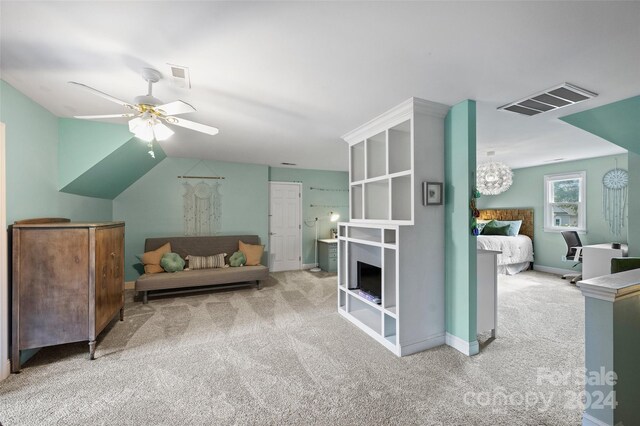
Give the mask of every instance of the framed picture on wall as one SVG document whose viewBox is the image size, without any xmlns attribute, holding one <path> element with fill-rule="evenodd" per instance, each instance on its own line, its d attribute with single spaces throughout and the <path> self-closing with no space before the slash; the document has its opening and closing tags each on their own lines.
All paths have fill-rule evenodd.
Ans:
<svg viewBox="0 0 640 426">
<path fill-rule="evenodd" d="M 439 182 L 423 182 L 423 205 L 443 205 L 443 183 Z"/>
</svg>

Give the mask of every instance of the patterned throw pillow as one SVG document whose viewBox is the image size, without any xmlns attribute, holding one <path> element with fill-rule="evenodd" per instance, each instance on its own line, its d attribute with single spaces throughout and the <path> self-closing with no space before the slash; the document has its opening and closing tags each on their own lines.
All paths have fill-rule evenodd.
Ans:
<svg viewBox="0 0 640 426">
<path fill-rule="evenodd" d="M 223 268 L 229 266 L 225 264 L 225 259 L 226 253 L 215 254 L 217 255 L 207 256 L 197 256 L 191 255 L 187 256 L 189 263 L 189 269 L 192 270 L 202 269 Z"/>
</svg>

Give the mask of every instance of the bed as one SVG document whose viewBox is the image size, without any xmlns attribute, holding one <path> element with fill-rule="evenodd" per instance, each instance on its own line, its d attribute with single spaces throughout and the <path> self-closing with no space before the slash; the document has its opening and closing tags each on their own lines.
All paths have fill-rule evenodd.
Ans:
<svg viewBox="0 0 640 426">
<path fill-rule="evenodd" d="M 497 250 L 503 252 L 497 256 L 498 272 L 500 274 L 513 275 L 530 268 L 534 260 L 533 243 L 534 230 L 533 209 L 486 209 L 480 211 L 479 221 L 496 220 L 504 221 L 523 220 L 518 236 L 497 236 L 479 235 L 477 238 L 477 248 L 487 250 Z"/>
</svg>

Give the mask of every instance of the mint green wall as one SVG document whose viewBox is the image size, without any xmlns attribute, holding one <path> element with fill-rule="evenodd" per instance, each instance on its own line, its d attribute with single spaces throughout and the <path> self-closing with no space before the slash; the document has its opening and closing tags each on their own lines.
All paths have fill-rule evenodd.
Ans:
<svg viewBox="0 0 640 426">
<path fill-rule="evenodd" d="M 58 190 L 58 176 L 59 172 L 58 157 L 59 123 L 58 118 L 5 82 L 0 79 L 0 120 L 6 124 L 7 220 L 8 224 L 21 219 L 39 217 L 66 217 L 76 220 L 104 221 L 112 218 L 112 201 L 61 193 Z"/>
<path fill-rule="evenodd" d="M 134 280 L 139 276 L 132 265 L 139 262 L 134 256 L 143 252 L 145 237 L 179 236 L 184 234 L 183 217 L 182 181 L 176 176 L 186 174 L 198 176 L 224 176 L 222 183 L 222 226 L 221 235 L 248 234 L 257 234 L 266 246 L 262 263 L 266 264 L 268 249 L 268 166 L 214 161 L 207 161 L 199 164 L 190 171 L 200 160 L 184 158 L 167 158 L 113 200 L 113 216 L 115 220 L 122 220 L 126 222 L 125 246 L 125 268 L 127 280 Z M 199 183 L 196 179 L 191 183 Z"/>
<path fill-rule="evenodd" d="M 613 369 L 619 377 L 615 386 L 617 406 L 614 411 L 613 424 L 619 425 L 640 424 L 640 411 L 637 406 L 640 399 L 640 388 L 637 381 L 640 377 L 640 364 L 638 360 L 640 356 L 640 316 L 640 296 L 636 296 L 620 299 L 613 303 L 613 337 L 614 345 L 612 349 L 613 355 Z"/>
<path fill-rule="evenodd" d="M 448 333 L 468 342 L 476 341 L 477 290 L 476 269 L 477 260 L 476 239 L 470 232 L 471 216 L 469 204 L 475 182 L 476 154 L 476 105 L 474 101 L 467 100 L 452 107 L 445 120 L 445 243 L 446 329 Z"/>
<path fill-rule="evenodd" d="M 129 132 L 127 125 L 107 123 L 69 118 L 59 118 L 59 136 L 58 159 L 59 168 L 58 187 L 63 188 L 102 160 L 132 138 L 133 134 Z"/>
<path fill-rule="evenodd" d="M 587 222 L 587 234 L 579 234 L 583 245 L 615 241 L 627 242 L 627 227 L 623 228 L 621 237 L 615 237 L 611 234 L 602 214 L 602 178 L 605 173 L 615 167 L 617 159 L 618 168 L 628 169 L 627 154 L 611 156 L 519 169 L 514 170 L 513 186 L 504 193 L 493 196 L 482 196 L 478 201 L 479 208 L 504 208 L 515 207 L 534 208 L 534 255 L 535 265 L 565 269 L 571 269 L 574 263 L 561 261 L 562 256 L 566 254 L 566 246 L 560 232 L 544 232 L 544 175 L 567 172 L 586 171 L 587 190 L 586 194 Z"/>
<path fill-rule="evenodd" d="M 270 168 L 269 180 L 276 182 L 301 182 L 303 189 L 302 193 L 303 245 L 303 264 L 311 264 L 315 262 L 314 252 L 315 242 L 315 227 L 314 218 L 323 215 L 327 215 L 331 210 L 341 215 L 339 221 L 348 221 L 349 188 L 347 172 L 314 170 L 287 168 Z M 337 224 L 326 220 L 318 222 L 318 234 L 320 239 L 330 238 L 330 228 L 337 228 Z M 340 191 L 324 191 L 310 188 L 336 189 Z M 312 204 L 323 207 L 311 207 Z"/>
<path fill-rule="evenodd" d="M 629 151 L 628 156 L 628 166 L 630 178 L 628 216 L 629 220 L 628 229 L 629 256 L 640 256 L 640 155 Z"/>
</svg>

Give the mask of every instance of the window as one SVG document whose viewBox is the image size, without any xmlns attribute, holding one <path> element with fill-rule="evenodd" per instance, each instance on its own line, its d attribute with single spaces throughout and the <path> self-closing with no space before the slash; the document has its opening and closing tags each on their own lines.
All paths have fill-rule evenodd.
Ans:
<svg viewBox="0 0 640 426">
<path fill-rule="evenodd" d="M 547 232 L 570 230 L 581 231 L 586 231 L 586 202 L 585 197 L 586 171 L 572 173 L 549 175 L 544 175 L 545 194 L 544 227 Z"/>
</svg>

